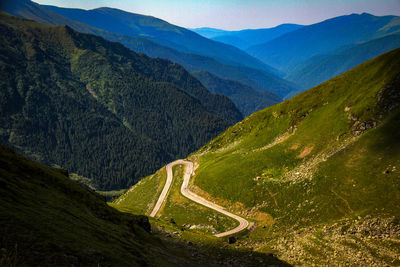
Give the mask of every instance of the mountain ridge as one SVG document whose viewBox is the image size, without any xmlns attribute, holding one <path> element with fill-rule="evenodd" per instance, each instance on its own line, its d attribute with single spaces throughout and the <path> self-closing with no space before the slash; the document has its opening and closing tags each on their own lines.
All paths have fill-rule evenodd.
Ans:
<svg viewBox="0 0 400 267">
<path fill-rule="evenodd" d="M 364 13 L 362 14 L 354 14 L 336 17 L 315 24 L 309 25 L 283 35 L 275 39 L 263 44 L 249 48 L 247 52 L 268 64 L 284 72 L 289 73 L 296 65 L 312 56 L 332 50 L 344 45 L 353 44 L 357 42 L 366 41 L 400 30 L 400 25 L 397 24 L 391 25 L 392 21 L 397 21 L 397 16 L 374 16 L 370 14 Z M 384 28 L 389 25 L 391 27 Z"/>
<path fill-rule="evenodd" d="M 282 35 L 300 28 L 304 26 L 302 25 L 288 23 L 284 23 L 274 27 L 269 28 L 253 29 L 247 29 L 236 31 L 222 31 L 217 29 L 209 28 L 204 28 L 194 29 L 194 31 L 199 33 L 208 38 L 235 46 L 243 50 L 255 45 L 261 44 L 276 38 Z"/>
<path fill-rule="evenodd" d="M 349 48 L 342 48 L 337 51 L 333 51 L 326 55 L 319 55 L 313 58 L 296 68 L 294 72 L 287 78 L 290 80 L 295 81 L 304 88 L 308 88 L 313 87 L 335 76 L 339 75 L 352 68 L 364 62 L 400 46 L 400 34 L 391 34 L 380 38 L 375 39 L 359 44 L 352 46 Z"/>
<path fill-rule="evenodd" d="M 119 42 L 136 52 L 143 53 L 155 58 L 167 58 L 182 65 L 190 71 L 197 70 L 205 70 L 223 78 L 238 81 L 252 87 L 257 90 L 273 90 L 282 97 L 290 91 L 297 90 L 297 86 L 274 75 L 266 72 L 245 67 L 232 66 L 221 63 L 214 58 L 198 55 L 185 53 L 156 43 L 150 40 L 144 38 L 133 36 L 127 36 L 109 32 L 78 22 L 74 21 L 55 13 L 50 10 L 30 1 L 24 1 L 20 4 L 16 2 L 7 1 L 0 7 L 14 15 L 30 19 L 36 20 L 42 23 L 53 25 L 67 24 L 78 31 L 98 35 L 108 40 L 115 42 Z M 259 73 L 252 78 L 248 77 L 255 72 Z M 67 11 L 70 9 L 62 9 Z"/>
<path fill-rule="evenodd" d="M 98 28 L 124 35 L 145 35 L 148 39 L 152 39 L 158 43 L 188 53 L 194 53 L 215 58 L 223 63 L 231 65 L 244 65 L 250 67 L 268 71 L 268 67 L 256 59 L 251 57 L 244 52 L 232 46 L 212 41 L 184 28 L 170 24 L 163 20 L 150 16 L 146 16 L 128 12 L 119 9 L 111 8 L 101 8 L 90 10 L 65 9 L 53 6 L 43 6 L 54 12 L 62 15 Z M 74 11 L 78 11 L 82 14 L 75 14 Z"/>
</svg>

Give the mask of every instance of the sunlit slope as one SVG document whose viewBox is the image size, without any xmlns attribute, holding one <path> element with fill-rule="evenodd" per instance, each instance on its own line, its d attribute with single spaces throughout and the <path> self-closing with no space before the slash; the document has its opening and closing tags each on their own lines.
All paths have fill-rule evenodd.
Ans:
<svg viewBox="0 0 400 267">
<path fill-rule="evenodd" d="M 398 49 L 361 65 L 342 75 L 289 100 L 254 114 L 229 129 L 200 150 L 200 166 L 196 180 L 196 184 L 214 196 L 233 201 L 240 201 L 247 207 L 257 206 L 280 217 L 283 211 L 281 205 L 287 206 L 292 200 L 292 196 L 302 202 L 312 191 L 317 196 L 329 198 L 337 202 L 335 195 L 327 186 L 322 186 L 320 191 L 316 191 L 321 183 L 332 182 L 333 174 L 321 171 L 322 166 L 334 164 L 341 168 L 334 172 L 335 176 L 345 168 L 352 170 L 365 161 L 365 168 L 360 168 L 358 176 L 373 177 L 386 184 L 390 176 L 382 173 L 388 168 L 387 159 L 377 153 L 384 153 L 386 143 L 393 152 L 391 158 L 394 162 L 399 153 L 395 148 L 397 142 L 392 128 L 398 126 L 398 110 L 399 96 L 400 50 Z M 363 143 L 368 137 L 373 144 L 383 143 L 374 149 L 364 144 L 365 151 L 345 164 L 335 164 L 334 157 L 339 151 L 347 155 Z M 347 185 L 346 194 L 354 191 L 352 180 L 357 180 L 357 177 L 339 177 L 340 181 Z M 376 163 L 379 168 L 368 163 L 368 159 Z M 357 189 L 356 194 L 366 194 Z M 277 204 L 273 199 L 282 198 Z M 292 208 L 290 217 L 294 218 Z"/>
<path fill-rule="evenodd" d="M 297 230 L 318 225 L 332 225 L 341 220 L 360 217 L 367 222 L 371 218 L 391 218 L 396 222 L 400 213 L 400 130 L 400 48 L 365 63 L 337 77 L 289 100 L 255 113 L 229 129 L 189 158 L 199 163 L 193 189 L 199 193 L 205 192 L 217 202 L 229 206 L 232 210 L 243 213 L 257 211 L 270 214 L 274 221 L 273 227 L 259 228 L 249 238 L 261 242 L 270 241 L 290 263 L 300 263 L 286 257 L 288 253 L 296 254 L 291 247 L 279 247 L 269 238 L 295 232 Z M 379 251 L 386 246 L 398 252 L 400 248 L 387 241 L 384 246 L 379 244 L 374 257 L 375 263 L 387 263 L 397 259 L 380 255 Z M 400 238 L 399 226 L 389 228 L 395 233 L 389 238 Z M 313 243 L 319 252 L 327 249 L 322 245 Z M 342 262 L 353 262 L 349 253 Z M 369 231 L 365 231 L 363 238 L 372 238 Z M 379 233 L 386 233 L 378 223 Z"/>
</svg>

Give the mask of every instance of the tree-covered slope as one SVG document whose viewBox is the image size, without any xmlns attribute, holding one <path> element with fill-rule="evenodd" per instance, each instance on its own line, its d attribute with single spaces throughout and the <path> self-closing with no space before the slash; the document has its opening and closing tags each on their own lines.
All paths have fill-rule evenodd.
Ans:
<svg viewBox="0 0 400 267">
<path fill-rule="evenodd" d="M 57 164 L 81 175 L 94 179 L 98 187 L 106 189 L 125 187 L 132 184 L 140 178 L 154 171 L 167 162 L 190 153 L 223 130 L 234 121 L 240 119 L 241 115 L 232 102 L 224 96 L 213 95 L 179 65 L 162 59 L 152 59 L 144 55 L 136 54 L 118 43 L 111 43 L 99 37 L 79 33 L 66 26 L 58 27 L 48 26 L 10 16 L 2 12 L 1 17 L 0 57 L 1 79 L 1 143 L 11 145 L 25 154 L 49 164 Z"/>
<path fill-rule="evenodd" d="M 264 262 L 275 266 L 284 264 L 272 256 L 231 248 L 221 248 L 223 242 L 215 242 L 206 246 L 187 242 L 173 238 L 164 238 L 169 232 L 159 232 L 155 221 L 149 221 L 148 217 L 122 213 L 107 205 L 103 197 L 69 179 L 67 170 L 48 167 L 23 157 L 8 148 L 0 146 L 0 244 L 1 248 L 0 259 L 0 266 L 198 266 L 199 262 L 204 266 L 232 266 L 232 262 L 237 266 L 254 266 L 260 259 Z"/>
<path fill-rule="evenodd" d="M 201 81 L 204 86 L 208 88 L 211 92 L 225 95 L 229 97 L 235 104 L 242 113 L 243 115 L 247 116 L 257 111 L 282 101 L 280 97 L 267 91 L 257 91 L 250 87 L 240 83 L 232 80 L 222 79 L 208 72 L 204 71 L 195 71 L 191 73 Z"/>
<path fill-rule="evenodd" d="M 98 35 L 110 41 L 119 42 L 128 48 L 138 53 L 144 53 L 150 57 L 159 58 L 165 58 L 182 65 L 189 71 L 196 70 L 204 70 L 226 79 L 232 79 L 245 84 L 258 90 L 263 90 L 273 92 L 283 97 L 289 93 L 298 90 L 298 86 L 277 76 L 275 70 L 265 71 L 248 67 L 224 64 L 214 58 L 202 55 L 187 53 L 168 47 L 147 39 L 147 35 L 129 36 L 111 32 L 79 22 L 70 19 L 60 15 L 43 6 L 27 0 L 17 0 L 15 1 L 6 1 L 0 3 L 0 8 L 11 14 L 16 16 L 34 20 L 43 23 L 53 25 L 61 25 L 65 24 L 78 31 Z M 70 12 L 83 12 L 82 10 L 73 10 Z M 70 9 L 61 9 L 66 12 Z"/>
<path fill-rule="evenodd" d="M 315 55 L 331 51 L 345 45 L 350 45 L 378 38 L 400 30 L 400 21 L 398 17 L 392 16 L 374 16 L 370 14 L 365 13 L 361 14 L 355 14 L 337 17 L 318 23 L 303 27 L 297 30 L 288 33 L 266 43 L 254 46 L 246 50 L 250 54 L 258 58 L 264 62 L 288 74 L 300 63 Z"/>
<path fill-rule="evenodd" d="M 340 51 L 334 51 L 326 55 L 319 55 L 310 59 L 299 66 L 293 72 L 288 78 L 290 80 L 295 82 L 304 89 L 307 89 L 315 86 L 336 76 L 341 74 L 350 69 L 364 62 L 400 46 L 400 34 L 392 34 L 387 36 L 352 46 L 352 47 L 345 49 L 340 49 Z"/>
</svg>

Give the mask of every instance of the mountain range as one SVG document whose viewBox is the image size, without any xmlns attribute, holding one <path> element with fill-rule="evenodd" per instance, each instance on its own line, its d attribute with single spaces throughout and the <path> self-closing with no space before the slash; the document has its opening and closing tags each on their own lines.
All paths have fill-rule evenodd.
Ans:
<svg viewBox="0 0 400 267">
<path fill-rule="evenodd" d="M 313 56 L 331 51 L 347 45 L 351 45 L 367 41 L 400 31 L 400 21 L 399 17 L 393 16 L 374 16 L 370 14 L 364 13 L 362 14 L 353 14 L 333 18 L 292 31 L 268 42 L 250 47 L 246 51 L 264 62 L 281 71 L 288 74 L 299 64 Z"/>
<path fill-rule="evenodd" d="M 192 30 L 203 36 L 219 42 L 226 43 L 244 50 L 244 51 L 250 47 L 264 43 L 277 38 L 282 35 L 293 31 L 299 29 L 303 27 L 302 25 L 292 24 L 282 24 L 272 28 L 258 29 L 249 29 L 237 31 L 226 31 L 218 29 L 210 28 L 197 28 Z"/>
<path fill-rule="evenodd" d="M 369 41 L 332 51 L 327 54 L 320 54 L 311 58 L 298 66 L 295 69 L 291 75 L 287 77 L 290 80 L 294 81 L 304 89 L 308 89 L 339 75 L 356 66 L 362 63 L 396 48 L 400 47 L 400 33 L 393 33 L 380 38 L 374 39 Z"/>
<path fill-rule="evenodd" d="M 293 83 L 287 81 L 278 76 L 278 72 L 246 54 L 242 51 L 229 46 L 228 51 L 232 50 L 231 57 L 236 59 L 240 64 L 235 63 L 231 65 L 224 63 L 229 59 L 220 59 L 199 54 L 187 53 L 188 49 L 180 49 L 178 45 L 170 45 L 177 42 L 176 38 L 181 38 L 180 42 L 195 46 L 189 50 L 196 50 L 195 40 L 200 40 L 201 47 L 207 41 L 207 46 L 216 45 L 210 52 L 211 56 L 214 50 L 221 56 L 227 54 L 217 49 L 226 49 L 226 45 L 208 40 L 185 29 L 169 24 L 165 21 L 157 20 L 157 25 L 152 24 L 155 18 L 143 16 L 127 12 L 122 13 L 133 21 L 131 25 L 122 19 L 116 19 L 122 11 L 113 9 L 105 9 L 88 11 L 76 9 L 68 9 L 49 6 L 42 6 L 27 0 L 19 0 L 17 1 L 9 1 L 2 4 L 1 8 L 12 15 L 35 20 L 42 23 L 53 25 L 61 25 L 65 24 L 78 31 L 86 33 L 90 33 L 101 36 L 110 41 L 117 41 L 136 52 L 143 53 L 156 58 L 166 58 L 182 65 L 189 71 L 205 70 L 224 79 L 234 80 L 249 86 L 256 90 L 269 91 L 282 98 L 292 91 L 297 91 L 298 87 Z M 150 34 L 135 34 L 139 27 L 141 32 L 147 32 Z M 108 24 L 102 24 L 97 18 L 102 17 L 101 21 L 108 21 Z M 257 62 L 257 63 L 246 66 L 246 61 Z M 182 31 L 186 35 L 176 35 L 177 31 Z M 107 31 L 119 28 L 115 32 Z M 91 23 L 86 24 L 81 21 Z M 169 47 L 164 44 L 169 43 Z M 77 21 L 72 19 L 81 19 Z M 120 33 L 131 34 L 124 35 Z"/>
</svg>

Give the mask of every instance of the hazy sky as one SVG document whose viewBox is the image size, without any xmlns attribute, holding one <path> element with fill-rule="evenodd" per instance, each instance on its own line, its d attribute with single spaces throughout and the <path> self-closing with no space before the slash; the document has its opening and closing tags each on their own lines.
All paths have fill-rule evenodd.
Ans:
<svg viewBox="0 0 400 267">
<path fill-rule="evenodd" d="M 33 0 L 37 3 L 76 8 L 91 9 L 104 6 L 117 8 L 136 13 L 155 16 L 177 25 L 190 28 L 203 27 L 211 27 L 232 30 L 251 28 L 259 28 L 270 27 L 285 23 L 310 24 L 329 18 L 346 14 L 367 12 L 376 15 L 400 15 L 400 0 Z"/>
</svg>

